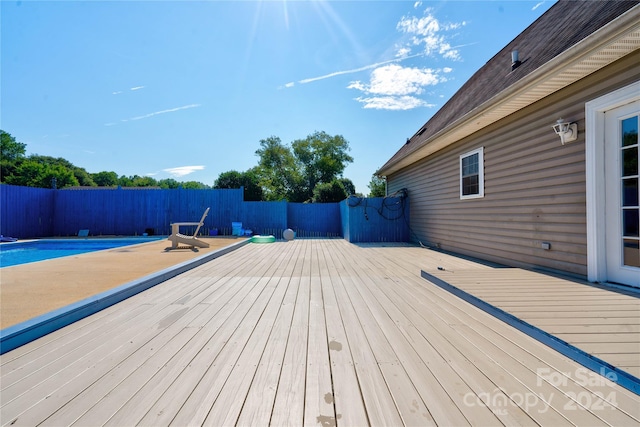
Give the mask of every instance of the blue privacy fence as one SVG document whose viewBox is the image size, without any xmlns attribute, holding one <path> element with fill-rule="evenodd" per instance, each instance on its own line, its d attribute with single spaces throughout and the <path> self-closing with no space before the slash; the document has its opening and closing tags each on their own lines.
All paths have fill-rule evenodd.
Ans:
<svg viewBox="0 0 640 427">
<path fill-rule="evenodd" d="M 406 197 L 366 198 L 351 197 L 340 203 L 342 226 L 342 234 L 345 239 L 351 242 L 410 242 L 409 223 L 409 202 Z"/>
<path fill-rule="evenodd" d="M 233 222 L 242 222 L 244 228 L 256 234 L 272 234 L 281 239 L 283 229 L 290 228 L 296 231 L 297 237 L 342 237 L 352 242 L 380 242 L 409 241 L 409 205 L 406 197 L 392 198 L 361 198 L 351 197 L 339 203 L 310 204 L 281 202 L 243 202 L 243 189 L 221 189 L 217 190 L 102 188 L 59 190 L 0 185 L 0 234 L 21 239 L 29 238 L 77 235 L 79 230 L 89 230 L 90 236 L 123 235 L 130 236 L 148 234 L 169 235 L 172 222 L 198 221 L 207 207 L 211 208 L 200 233 L 204 234 L 231 235 Z"/>
</svg>

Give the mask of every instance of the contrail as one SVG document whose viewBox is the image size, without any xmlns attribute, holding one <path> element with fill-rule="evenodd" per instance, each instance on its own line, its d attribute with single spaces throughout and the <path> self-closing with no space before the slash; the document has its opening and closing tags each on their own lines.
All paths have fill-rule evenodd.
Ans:
<svg viewBox="0 0 640 427">
<path fill-rule="evenodd" d="M 128 120 L 138 120 L 150 117 L 161 114 L 187 109 L 198 107 L 202 104 L 190 104 L 188 105 L 174 108 L 155 112 L 144 115 L 131 118 Z"/>
<path fill-rule="evenodd" d="M 423 56 L 423 53 L 413 55 L 389 60 L 373 64 L 368 65 L 355 69 L 339 71 L 331 73 L 326 75 L 300 80 L 296 83 L 304 84 L 325 79 L 333 77 L 340 75 L 348 74 L 360 72 L 365 70 L 378 67 L 389 63 L 398 62 L 408 59 L 420 56 Z M 284 85 L 284 87 L 290 87 L 294 86 L 293 81 Z"/>
</svg>

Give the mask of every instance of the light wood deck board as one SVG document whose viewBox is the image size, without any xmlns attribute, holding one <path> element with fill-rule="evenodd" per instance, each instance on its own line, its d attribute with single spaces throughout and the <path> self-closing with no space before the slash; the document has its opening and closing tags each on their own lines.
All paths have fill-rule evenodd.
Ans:
<svg viewBox="0 0 640 427">
<path fill-rule="evenodd" d="M 2 392 L 3 398 L 2 415 L 12 418 L 17 416 L 35 406 L 44 411 L 56 409 L 56 404 L 67 404 L 66 397 L 73 397 L 76 390 L 82 390 L 106 374 L 120 359 L 128 357 L 142 348 L 151 338 L 151 331 L 163 318 L 179 313 L 180 308 L 168 307 L 138 321 L 135 328 L 122 326 L 113 330 L 110 340 L 101 335 L 99 345 L 82 346 L 77 353 L 70 353 L 65 357 L 48 364 L 45 369 L 40 369 L 22 381 L 16 382 Z M 14 396 L 19 397 L 6 403 L 5 396 Z M 52 393 L 52 391 L 71 388 L 69 392 Z"/>
<path fill-rule="evenodd" d="M 411 401 L 412 410 L 418 413 L 425 401 L 429 404 L 422 411 L 427 414 L 419 414 L 424 418 L 417 421 L 424 425 L 431 415 L 438 424 L 445 425 L 463 425 L 467 424 L 484 425 L 492 424 L 497 421 L 494 415 L 485 409 L 474 409 L 461 405 L 466 415 L 454 403 L 456 398 L 463 396 L 471 391 L 455 374 L 448 364 L 430 345 L 398 308 L 378 289 L 372 275 L 364 276 L 358 289 L 363 297 L 367 306 L 376 311 L 378 319 L 384 319 L 385 314 L 389 319 L 379 323 L 387 339 L 394 350 L 399 362 L 406 370 L 422 400 Z M 336 248 L 335 254 L 342 259 L 349 259 L 346 253 Z M 362 264 L 362 260 L 351 258 L 353 263 Z M 385 288 L 386 280 L 380 283 L 380 288 Z"/>
<path fill-rule="evenodd" d="M 336 297 L 341 302 L 340 307 L 341 315 L 344 320 L 347 338 L 351 349 L 355 367 L 369 421 L 373 425 L 402 425 L 401 417 L 397 409 L 392 395 L 385 381 L 381 370 L 357 314 L 357 308 L 353 304 L 345 288 L 351 284 L 346 277 L 342 279 L 348 283 L 339 282 L 335 284 Z"/>
<path fill-rule="evenodd" d="M 640 397 L 625 389 L 617 391 L 617 386 L 597 375 L 581 367 L 576 368 L 573 363 L 545 345 L 534 340 L 512 328 L 502 329 L 502 322 L 473 307 L 464 309 L 464 306 L 452 305 L 454 309 L 454 319 L 458 319 L 465 325 L 471 325 L 482 336 L 494 342 L 499 343 L 501 338 L 505 338 L 512 342 L 515 346 L 500 345 L 502 349 L 510 351 L 515 359 L 520 360 L 527 366 L 535 367 L 541 370 L 540 375 L 545 378 L 551 373 L 552 377 L 561 373 L 568 373 L 563 384 L 556 384 L 558 391 L 573 399 L 564 404 L 570 408 L 577 397 L 592 399 L 596 406 L 630 408 L 632 411 L 621 414 L 617 412 L 597 413 L 601 418 L 613 420 L 609 423 L 613 425 L 624 424 L 636 424 L 640 416 Z M 421 297 L 417 300 L 407 299 L 418 304 L 424 304 L 425 310 L 418 310 L 423 316 L 431 309 L 440 309 L 444 304 L 449 305 L 449 299 L 446 295 L 440 298 L 432 299 L 434 295 L 448 294 L 443 290 L 424 289 L 424 282 L 417 281 L 414 276 L 406 279 L 407 285 L 413 285 L 415 290 Z M 418 256 L 412 257 L 394 257 L 389 259 L 405 268 L 411 268 L 409 264 L 415 263 L 421 266 Z M 406 290 L 406 286 L 391 287 L 392 291 Z M 594 390 L 588 390 L 588 384 L 597 384 Z M 608 401 L 600 399 L 603 397 L 614 397 Z M 453 320 L 450 325 L 454 326 L 459 323 Z M 483 326 L 496 325 L 487 330 Z M 500 333 L 492 331 L 497 327 Z M 596 394 L 584 394 L 592 391 Z M 465 317 L 470 318 L 465 322 Z"/>
<path fill-rule="evenodd" d="M 0 424 L 33 425 L 41 420 L 48 424 L 104 425 L 161 424 L 315 425 L 490 424 L 594 424 L 631 425 L 640 423 L 640 397 L 614 384 L 582 384 L 575 374 L 581 366 L 419 277 L 421 268 L 473 269 L 489 276 L 491 267 L 408 245 L 354 245 L 337 240 L 300 240 L 263 245 L 248 245 L 155 287 L 106 310 L 2 356 Z M 540 379 L 539 368 L 553 374 L 566 373 L 566 385 Z M 91 353 L 79 337 L 97 344 L 104 340 L 103 351 Z M 518 396 L 540 399 L 536 408 L 517 404 Z M 580 411 L 576 396 L 593 401 Z M 615 410 L 599 397 L 615 396 Z M 600 329 L 597 333 L 622 336 L 628 334 Z M 73 371 L 89 361 L 91 370 Z M 580 329 L 566 332 L 584 337 Z M 602 323 L 598 328 L 625 325 Z M 589 328 L 577 321 L 573 328 Z M 606 406 L 602 412 L 595 402 Z"/>
<path fill-rule="evenodd" d="M 244 346 L 231 372 L 204 421 L 198 420 L 194 424 L 213 425 L 231 425 L 236 423 L 243 406 L 250 386 L 254 378 L 256 368 L 259 364 L 275 322 L 278 313 L 286 292 L 286 286 L 278 286 L 274 291 L 268 305 L 263 311 L 253 330 L 249 339 Z M 183 424 L 179 417 L 173 421 L 178 424 Z M 190 413 L 188 408 L 183 412 Z M 193 424 L 192 418 L 188 424 Z"/>
<path fill-rule="evenodd" d="M 40 356 L 52 360 L 57 358 L 69 348 L 73 350 L 77 349 L 78 343 L 85 343 L 87 338 L 94 339 L 97 328 L 104 329 L 104 324 L 97 321 L 105 316 L 105 321 L 115 324 L 124 320 L 124 317 L 129 317 L 142 310 L 154 308 L 152 304 L 141 304 L 128 299 L 115 306 L 110 307 L 92 316 L 88 317 L 50 334 L 38 340 L 21 347 L 11 352 L 10 357 L 2 358 L 2 373 L 11 368 L 11 361 L 13 357 L 23 356 L 28 353 L 33 362 Z M 197 286 L 203 281 L 194 281 L 188 272 L 176 279 L 174 286 Z M 161 296 L 168 292 L 167 288 L 154 287 L 146 291 L 149 298 L 154 299 L 155 304 L 160 303 Z M 56 346 L 52 347 L 46 344 L 56 341 Z M 209 278 L 209 284 L 213 278 Z"/>
<path fill-rule="evenodd" d="M 251 414 L 252 407 L 262 408 L 263 416 L 262 426 L 268 423 L 265 402 L 269 402 L 272 407 L 278 378 L 269 371 L 274 371 L 279 374 L 279 368 L 282 364 L 286 339 L 293 313 L 293 309 L 298 289 L 291 285 L 290 277 L 296 270 L 296 263 L 289 263 L 294 246 L 280 254 L 281 262 L 276 270 L 277 278 L 277 287 L 273 297 L 261 317 L 251 337 L 258 343 L 253 346 L 247 345 L 243 351 L 242 356 L 245 360 L 239 360 L 232 374 L 235 374 L 234 382 L 242 381 L 234 387 L 238 390 L 235 394 L 229 394 L 230 387 L 226 385 L 204 423 L 211 425 L 225 424 L 244 423 L 237 420 L 246 409 L 247 415 Z M 270 387 L 265 390 L 264 385 L 259 382 L 255 385 L 257 374 L 265 371 L 271 378 Z M 226 402 L 220 398 L 226 396 Z M 246 369 L 252 366 L 256 369 Z M 253 389 L 253 396 L 249 395 Z M 260 369 L 263 365 L 266 369 Z"/>
<path fill-rule="evenodd" d="M 236 292 L 227 292 L 226 290 L 218 292 L 219 298 L 209 304 L 204 303 L 200 305 L 207 311 L 198 317 L 199 320 L 190 322 L 189 329 L 200 332 L 191 343 L 194 349 L 202 348 L 206 343 L 210 337 L 203 333 L 201 333 L 208 321 L 214 322 L 216 320 L 210 314 L 217 313 L 219 324 L 230 315 L 234 300 L 240 302 L 243 298 L 243 294 Z M 82 419 L 80 425 L 93 424 L 91 425 L 101 424 L 110 418 L 120 407 L 125 406 L 125 411 L 128 415 L 129 422 L 134 416 L 131 412 L 142 406 L 133 404 L 134 408 L 126 408 L 127 402 L 120 401 L 117 405 L 113 403 L 113 395 L 109 395 L 104 400 L 99 407 L 104 413 L 98 416 L 96 408 L 92 409 L 87 416 Z M 167 374 L 170 373 L 173 360 L 159 368 L 156 372 L 151 372 L 155 375 L 149 380 L 147 376 L 147 385 L 153 385 L 159 380 L 166 381 L 173 376 Z M 125 388 L 129 393 L 139 393 L 129 397 L 131 402 L 135 402 L 145 398 L 146 394 L 138 392 L 135 388 L 135 384 L 146 384 L 132 377 L 129 382 L 131 385 Z M 236 281 L 231 280 L 226 282 L 228 286 L 238 285 Z M 188 362 L 181 362 L 176 366 L 183 367 Z M 156 375 L 162 370 L 164 370 L 162 376 Z M 210 325 L 206 330 L 216 329 Z M 192 359 L 193 355 L 187 356 Z M 182 359 L 176 356 L 177 360 Z M 236 288 L 242 290 L 242 287 Z M 142 417 L 144 413 L 138 416 Z M 148 409 L 148 405 L 144 408 Z"/>
<path fill-rule="evenodd" d="M 299 281 L 293 280 L 291 276 L 295 270 L 297 262 L 287 263 L 286 267 L 277 273 L 281 276 L 281 285 L 286 287 L 286 292 L 265 349 L 254 377 L 243 403 L 243 407 L 237 422 L 238 425 L 269 425 L 279 380 L 284 362 L 285 351 L 294 314 L 299 289 L 297 285 Z"/>
<path fill-rule="evenodd" d="M 303 421 L 304 425 L 317 425 L 319 420 L 325 419 L 335 423 L 336 416 L 333 403 L 334 398 L 329 357 L 327 347 L 326 320 L 324 310 L 324 304 L 322 292 L 321 277 L 315 276 L 310 280 L 309 333 L 307 348 L 307 357 L 305 395 L 305 416 Z"/>
<path fill-rule="evenodd" d="M 395 327 L 391 319 L 378 307 L 375 300 L 363 297 L 365 284 L 359 281 L 354 280 L 348 290 L 349 296 L 368 342 L 387 386 L 392 396 L 404 423 L 410 425 L 434 425 L 435 422 L 422 396 L 413 384 L 409 374 L 413 369 L 406 369 L 398 357 L 396 350 L 383 330 Z"/>
<path fill-rule="evenodd" d="M 345 327 L 334 288 L 333 280 L 339 280 L 336 273 L 345 271 L 342 264 L 333 260 L 331 256 L 331 250 L 326 246 L 322 246 L 318 252 L 320 263 L 320 272 L 326 324 L 327 342 L 331 367 L 333 395 L 332 399 L 335 409 L 335 420 L 329 420 L 338 424 L 358 426 L 368 425 L 367 413 L 361 393 L 356 371 L 351 354 L 351 348 L 346 334 Z"/>
<path fill-rule="evenodd" d="M 460 375 L 475 381 L 481 381 L 483 377 L 501 376 L 504 389 L 499 389 L 494 385 L 488 385 L 494 395 L 507 400 L 509 395 L 525 395 L 528 391 L 522 391 L 515 378 L 511 377 L 503 368 L 504 358 L 497 363 L 485 357 L 479 356 L 481 352 L 467 341 L 449 333 L 446 339 L 452 340 L 458 352 L 454 357 L 466 359 L 472 365 L 460 371 Z M 502 415 L 502 422 L 509 424 L 525 424 L 534 422 L 532 414 L 527 414 L 523 411 L 518 411 L 516 406 L 506 413 L 502 413 L 498 406 L 492 407 L 498 415 Z M 445 311 L 431 318 L 431 328 L 425 328 L 425 333 L 429 333 L 429 339 L 434 339 L 433 333 L 428 330 L 439 330 L 439 324 L 449 315 Z M 566 420 L 552 408 L 546 415 L 546 421 L 556 425 L 567 424 Z M 478 399 L 482 395 L 466 395 L 461 405 L 469 401 L 470 396 Z M 451 326 L 458 322 L 458 319 L 452 319 L 445 322 Z M 544 403 L 539 401 L 540 409 L 544 407 Z M 492 402 L 488 402 L 487 406 L 492 406 Z M 487 384 L 482 389 L 487 390 Z M 435 306 L 430 310 L 436 310 Z"/>
<path fill-rule="evenodd" d="M 187 332 L 198 331 L 192 327 L 193 320 L 202 317 L 202 312 L 211 307 L 206 305 L 200 305 L 195 309 L 188 310 L 188 315 L 183 317 L 181 320 L 187 323 L 182 325 L 173 323 L 179 318 L 165 317 L 159 325 L 163 328 L 166 327 L 170 330 L 176 328 L 179 330 L 188 326 Z M 179 309 L 178 313 L 186 311 L 185 304 L 195 305 L 207 295 L 203 292 L 199 298 L 194 298 L 189 294 L 174 301 L 176 307 L 184 306 Z M 92 385 L 91 391 L 95 394 L 104 393 L 110 390 L 109 386 L 103 381 L 98 381 Z M 125 358 L 127 362 L 125 366 L 129 367 L 133 366 L 136 367 L 140 363 L 135 361 L 135 357 Z M 193 287 L 183 286 L 181 291 L 187 293 L 192 292 Z M 219 288 L 215 286 L 210 286 L 206 288 L 208 292 L 212 292 Z M 58 414 L 47 421 L 55 424 Z M 122 376 L 126 370 L 118 369 L 117 373 Z M 113 381 L 116 376 L 112 375 L 107 378 Z M 192 282 L 200 284 L 203 280 L 195 280 Z M 162 347 L 159 343 L 155 348 Z M 202 286 L 198 285 L 199 288 L 206 289 Z M 153 349 L 153 344 L 149 348 Z M 54 400 L 49 398 L 48 401 Z M 152 354 L 150 352 L 147 357 Z M 86 395 L 90 393 L 83 393 Z M 185 285 L 185 283 L 180 284 Z"/>
<path fill-rule="evenodd" d="M 552 382 L 556 389 L 554 393 L 556 406 L 558 397 L 562 396 L 563 402 L 560 407 L 566 406 L 571 407 L 577 395 L 598 402 L 602 396 L 610 396 L 613 392 L 616 404 L 622 403 L 621 407 L 634 408 L 630 419 L 625 415 L 613 414 L 616 418 L 621 417 L 622 421 L 633 424 L 640 416 L 640 411 L 636 408 L 640 403 L 638 396 L 626 390 L 619 392 L 611 388 L 608 381 L 598 380 L 599 376 L 588 372 L 582 367 L 576 368 L 574 364 L 550 348 L 512 329 L 505 330 L 497 324 L 502 323 L 496 319 L 486 319 L 486 313 L 455 307 L 451 314 L 461 321 L 451 324 L 455 327 L 471 325 L 478 335 L 490 341 L 519 361 L 529 370 L 536 372 L 542 380 L 550 376 L 555 379 L 561 373 L 567 373 L 560 384 Z M 589 380 L 598 384 L 594 391 L 588 388 L 580 375 L 588 375 Z M 424 303 L 429 307 L 441 307 L 446 298 L 440 301 L 436 300 Z M 538 395 L 538 378 L 531 394 L 526 395 L 533 397 Z M 473 350 L 468 354 L 476 354 Z M 498 359 L 502 365 L 502 357 Z M 546 410 L 546 406 L 538 409 Z M 620 424 L 616 421 L 613 425 Z M 505 388 L 501 384 L 500 389 Z"/>
<path fill-rule="evenodd" d="M 270 425 L 292 425 L 301 424 L 304 416 L 304 406 L 306 363 L 308 331 L 309 295 L 309 280 L 303 280 L 299 277 L 293 277 L 292 285 L 298 287 L 298 292 L 293 316 L 286 343 L 285 353 L 281 370 L 277 385 L 275 399 L 270 417 Z"/>
<path fill-rule="evenodd" d="M 216 331 L 206 347 L 200 351 L 172 386 L 151 408 L 139 424 L 153 426 L 174 423 L 178 425 L 199 425 L 203 423 L 237 364 L 244 348 L 250 339 L 257 323 L 274 293 L 276 284 L 271 275 L 276 268 L 279 262 L 285 262 L 284 257 L 278 258 L 277 253 L 270 256 L 264 256 L 259 263 L 264 266 L 263 271 L 256 269 L 249 272 L 246 276 L 251 289 L 248 296 L 239 301 L 233 312 Z M 204 374 L 196 376 L 192 375 L 191 370 Z"/>
<path fill-rule="evenodd" d="M 93 425 L 97 411 L 102 411 L 104 416 L 107 420 L 113 413 L 115 405 L 123 404 L 122 400 L 127 398 L 128 394 L 124 393 L 116 393 L 106 394 L 105 391 L 122 387 L 125 381 L 136 383 L 145 381 L 149 376 L 155 375 L 160 368 L 182 347 L 193 338 L 198 331 L 194 328 L 182 328 L 163 345 L 159 346 L 153 343 L 143 348 L 128 360 L 126 365 L 121 369 L 115 369 L 108 375 L 104 375 L 94 383 L 75 394 L 72 399 L 82 399 L 86 404 L 82 406 L 67 404 L 70 399 L 60 408 L 60 403 L 52 400 L 53 410 L 59 409 L 50 416 L 46 416 L 53 411 L 40 407 L 38 413 L 28 413 L 20 416 L 20 422 L 25 424 L 49 426 L 59 426 L 74 420 L 77 425 Z M 39 418 L 30 418 L 36 414 Z M 59 390 L 57 396 L 63 393 Z"/>
<path fill-rule="evenodd" d="M 298 425 L 303 422 L 304 414 L 304 403 L 307 348 L 309 323 L 310 282 L 306 277 L 303 281 L 303 275 L 308 274 L 308 258 L 306 254 L 310 249 L 310 245 L 301 244 L 293 245 L 289 245 L 298 248 L 294 256 L 297 268 L 291 278 L 291 285 L 298 289 L 292 320 L 288 334 L 283 362 L 278 382 L 270 421 L 270 425 Z"/>
<path fill-rule="evenodd" d="M 427 272 L 468 293 L 542 330 L 553 334 L 580 349 L 629 372 L 638 363 L 624 364 L 609 362 L 608 355 L 629 354 L 640 360 L 640 334 L 632 331 L 640 324 L 640 298 L 634 297 L 572 281 L 525 270 L 509 268 L 502 269 L 498 268 L 492 271 L 459 270 L 455 271 L 431 270 Z M 604 325 L 611 327 L 616 332 L 597 330 Z M 539 296 L 554 297 L 549 301 L 539 301 Z M 582 325 L 581 329 L 576 328 L 570 329 L 569 325 Z M 504 288 L 504 293 L 500 293 L 500 288 Z"/>
</svg>

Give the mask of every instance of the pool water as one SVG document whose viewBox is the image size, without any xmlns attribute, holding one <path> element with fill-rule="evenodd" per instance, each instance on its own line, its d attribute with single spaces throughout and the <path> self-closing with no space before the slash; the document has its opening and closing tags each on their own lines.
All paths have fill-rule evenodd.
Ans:
<svg viewBox="0 0 640 427">
<path fill-rule="evenodd" d="M 90 252 L 138 244 L 162 239 L 162 237 L 155 237 L 100 239 L 46 239 L 24 242 L 8 243 L 0 244 L 0 267 L 5 267 L 40 261 L 74 255 Z"/>
</svg>

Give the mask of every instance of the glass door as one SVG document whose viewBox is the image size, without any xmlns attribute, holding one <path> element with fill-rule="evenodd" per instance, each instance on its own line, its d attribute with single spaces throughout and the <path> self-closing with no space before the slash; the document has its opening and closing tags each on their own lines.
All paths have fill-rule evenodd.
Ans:
<svg viewBox="0 0 640 427">
<path fill-rule="evenodd" d="M 638 163 L 639 151 L 638 131 L 640 119 L 640 102 L 635 102 L 606 112 L 605 132 L 606 204 L 607 266 L 609 280 L 615 282 L 636 286 L 640 286 L 640 192 Z"/>
</svg>

